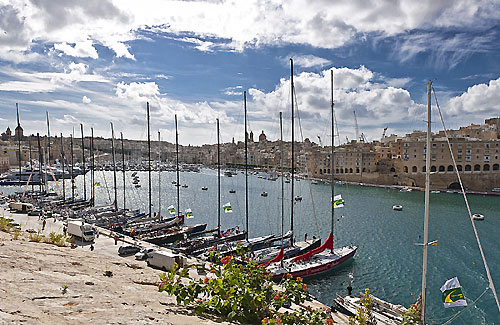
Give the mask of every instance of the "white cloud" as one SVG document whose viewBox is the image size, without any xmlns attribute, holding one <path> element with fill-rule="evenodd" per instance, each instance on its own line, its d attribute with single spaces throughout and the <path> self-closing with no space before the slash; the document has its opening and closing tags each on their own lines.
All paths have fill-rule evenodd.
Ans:
<svg viewBox="0 0 500 325">
<path fill-rule="evenodd" d="M 192 43 L 199 51 L 212 51 L 215 47 L 240 51 L 247 47 L 281 43 L 303 44 L 325 48 L 337 48 L 369 32 L 384 36 L 403 34 L 416 29 L 430 30 L 434 27 L 453 28 L 461 30 L 487 28 L 495 26 L 500 18 L 498 2 L 490 0 L 470 1 L 466 0 L 444 1 L 423 0 L 417 3 L 413 0 L 385 1 L 336 1 L 320 0 L 313 3 L 307 0 L 273 1 L 264 2 L 259 0 L 239 1 L 190 1 L 160 0 L 146 1 L 126 0 L 118 2 L 114 0 L 66 2 L 47 0 L 28 1 L 18 0 L 0 6 L 0 57 L 15 60 L 13 53 L 18 53 L 17 61 L 31 58 L 27 55 L 34 41 L 54 43 L 56 48 L 71 56 L 96 58 L 97 54 L 92 44 L 100 44 L 114 51 L 116 56 L 134 60 L 134 56 L 126 42 L 142 37 L 137 32 L 143 29 L 173 33 Z M 403 55 L 411 56 L 418 52 L 423 45 L 406 43 Z"/>
<path fill-rule="evenodd" d="M 329 60 L 319 57 L 312 55 L 301 55 L 297 56 L 291 56 L 289 57 L 293 57 L 294 64 L 305 68 L 318 67 L 322 67 L 326 65 L 330 65 L 332 62 Z M 288 65 L 288 60 L 286 60 L 286 61 Z"/>
<path fill-rule="evenodd" d="M 82 98 L 82 102 L 85 104 L 89 104 L 93 101 L 91 99 L 86 96 L 83 96 Z"/>
<path fill-rule="evenodd" d="M 61 43 L 54 44 L 54 48 L 70 56 L 77 57 L 89 57 L 93 59 L 98 59 L 98 54 L 91 41 L 87 39 L 87 41 L 77 43 L 73 46 L 65 42 Z"/>
<path fill-rule="evenodd" d="M 62 120 L 61 118 L 57 118 L 56 117 L 55 122 L 60 124 L 75 125 L 80 124 L 81 122 L 80 120 L 73 116 L 68 114 L 64 114 Z"/>
<path fill-rule="evenodd" d="M 490 116 L 496 116 L 500 110 L 500 78 L 492 80 L 487 84 L 478 84 L 468 88 L 468 90 L 459 96 L 450 99 L 448 103 L 446 112 L 455 116 L 461 116 L 473 113 L 476 114 L 480 114 L 485 117 Z"/>
</svg>

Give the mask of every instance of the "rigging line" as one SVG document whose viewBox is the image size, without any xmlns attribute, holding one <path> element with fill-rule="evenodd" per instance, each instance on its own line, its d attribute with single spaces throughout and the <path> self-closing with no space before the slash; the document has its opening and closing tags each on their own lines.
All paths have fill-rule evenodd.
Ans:
<svg viewBox="0 0 500 325">
<path fill-rule="evenodd" d="M 101 170 L 103 177 L 104 181 L 108 196 L 109 201 L 111 204 L 111 195 L 107 184 L 105 172 L 104 174 L 104 168 L 102 169 Z"/>
<path fill-rule="evenodd" d="M 474 306 L 477 302 L 490 288 L 491 287 L 487 287 L 480 296 L 464 309 L 452 316 L 449 320 L 442 324 L 443 325 L 444 325 L 448 324 L 459 316 L 467 310 Z"/>
<path fill-rule="evenodd" d="M 468 201 L 461 178 L 457 168 L 457 165 L 453 154 L 442 115 L 433 86 L 432 89 L 442 124 L 446 139 L 450 153 L 461 189 L 469 215 L 470 220 L 473 228 L 477 243 L 479 247 L 484 266 L 486 271 L 489 282 L 489 288 L 491 288 L 498 308 L 500 312 L 500 304 L 490 272 L 483 250 L 477 231 L 472 215 Z"/>
<path fill-rule="evenodd" d="M 312 193 L 312 189 L 310 177 L 309 172 L 307 166 L 307 162 L 306 164 L 306 173 L 308 181 L 309 187 L 309 192 L 311 199 L 313 213 L 315 224 L 316 234 L 320 235 L 315 205 L 314 198 Z M 293 87 L 293 93 L 295 101 L 295 105 L 297 113 L 297 118 L 299 123 L 299 127 L 301 136 L 302 144 L 302 148 L 304 148 L 304 141 L 303 130 L 301 124 L 300 114 L 299 107 L 296 94 L 295 87 Z"/>
</svg>

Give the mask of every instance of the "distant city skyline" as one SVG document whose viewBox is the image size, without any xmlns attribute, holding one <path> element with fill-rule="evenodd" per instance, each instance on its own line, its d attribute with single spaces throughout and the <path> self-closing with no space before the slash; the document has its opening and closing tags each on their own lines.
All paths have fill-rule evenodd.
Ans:
<svg viewBox="0 0 500 325">
<path fill-rule="evenodd" d="M 339 2 L 320 1 L 312 3 L 303 0 L 266 2 L 188 1 L 157 1 L 145 2 L 104 0 L 99 2 L 61 3 L 54 1 L 4 1 L 0 1 L 0 11 L 4 18 L 0 25 L 0 130 L 16 127 L 16 101 L 20 106 L 21 124 L 28 133 L 46 133 L 45 112 L 49 112 L 53 134 L 69 136 L 75 126 L 75 137 L 80 135 L 79 124 L 84 123 L 86 135 L 94 127 L 96 136 L 111 137 L 109 122 L 114 122 L 116 132 L 123 132 L 125 138 L 142 140 L 146 138 L 146 101 L 151 105 L 152 136 L 156 141 L 158 129 L 165 141 L 174 142 L 174 113 L 179 117 L 179 141 L 184 144 L 216 143 L 215 119 L 220 118 L 223 142 L 243 140 L 243 90 L 248 92 L 249 129 L 257 136 L 263 129 L 270 140 L 278 139 L 279 131 L 279 111 L 283 111 L 286 141 L 290 141 L 290 76 L 289 57 L 294 59 L 296 96 L 299 110 L 295 140 L 307 138 L 316 143 L 318 135 L 329 145 L 330 69 L 335 73 L 335 104 L 340 143 L 354 138 L 354 110 L 357 116 L 360 131 L 371 141 L 380 138 L 385 127 L 388 134 L 403 134 L 425 128 L 425 81 L 433 80 L 448 128 L 484 123 L 485 119 L 498 116 L 500 109 L 500 4 L 495 1 L 455 1 L 451 3 L 424 1 L 415 6 L 413 1 Z M 434 132 L 442 129 L 435 115 Z"/>
</svg>

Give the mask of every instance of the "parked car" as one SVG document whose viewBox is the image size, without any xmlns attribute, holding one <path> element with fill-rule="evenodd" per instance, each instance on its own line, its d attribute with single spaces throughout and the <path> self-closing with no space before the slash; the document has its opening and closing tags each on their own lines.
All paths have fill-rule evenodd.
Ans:
<svg viewBox="0 0 500 325">
<path fill-rule="evenodd" d="M 137 253 L 142 249 L 140 248 L 142 247 L 129 245 L 130 246 L 120 246 L 118 250 L 118 254 L 121 256 L 126 256 L 133 255 Z"/>
<path fill-rule="evenodd" d="M 135 259 L 138 260 L 146 260 L 154 250 L 153 248 L 144 248 L 139 252 L 135 254 Z"/>
<path fill-rule="evenodd" d="M 30 210 L 28 213 L 28 216 L 39 216 L 41 214 L 41 210 L 39 209 L 32 209 L 34 210 Z"/>
</svg>

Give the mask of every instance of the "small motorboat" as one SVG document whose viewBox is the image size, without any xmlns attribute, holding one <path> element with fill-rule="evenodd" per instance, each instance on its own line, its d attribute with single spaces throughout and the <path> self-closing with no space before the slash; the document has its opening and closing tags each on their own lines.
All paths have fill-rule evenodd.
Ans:
<svg viewBox="0 0 500 325">
<path fill-rule="evenodd" d="M 318 184 L 320 183 L 316 180 L 312 180 L 311 183 L 312 184 Z"/>
<path fill-rule="evenodd" d="M 229 192 L 230 193 L 234 194 L 235 192 L 236 194 L 236 190 L 232 189 L 230 189 Z"/>
<path fill-rule="evenodd" d="M 397 211 L 401 211 L 403 210 L 403 206 L 401 205 L 393 205 L 393 210 Z"/>
<path fill-rule="evenodd" d="M 438 190 L 434 190 L 429 192 L 432 194 L 438 194 L 441 192 Z"/>
<path fill-rule="evenodd" d="M 139 188 L 142 186 L 140 184 L 136 184 L 135 187 L 135 188 Z"/>
<path fill-rule="evenodd" d="M 302 201 L 302 197 L 297 195 L 295 198 L 295 201 Z"/>
<path fill-rule="evenodd" d="M 473 220 L 476 220 L 481 221 L 485 219 L 484 215 L 480 214 L 473 214 L 472 216 Z"/>
<path fill-rule="evenodd" d="M 188 188 L 188 186 L 189 185 L 185 184 L 181 186 L 184 188 Z"/>
<path fill-rule="evenodd" d="M 263 197 L 267 197 L 268 195 L 268 193 L 264 191 L 264 192 L 261 193 L 262 198 Z"/>
<path fill-rule="evenodd" d="M 132 177 L 135 177 L 137 174 L 137 172 L 133 172 L 132 175 Z"/>
<path fill-rule="evenodd" d="M 204 191 L 208 190 L 208 187 L 204 186 L 200 189 Z"/>
<path fill-rule="evenodd" d="M 401 188 L 399 192 L 410 192 L 413 190 L 411 188 L 405 187 L 403 188 Z"/>
</svg>

